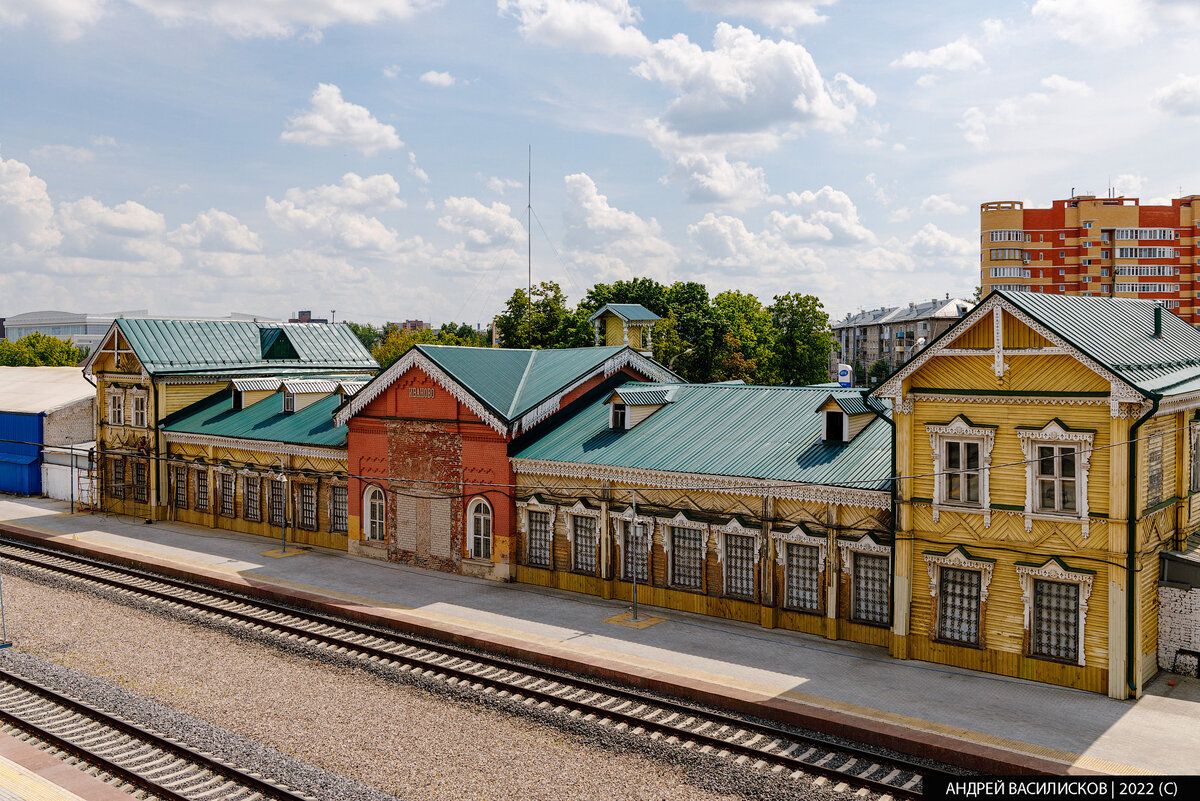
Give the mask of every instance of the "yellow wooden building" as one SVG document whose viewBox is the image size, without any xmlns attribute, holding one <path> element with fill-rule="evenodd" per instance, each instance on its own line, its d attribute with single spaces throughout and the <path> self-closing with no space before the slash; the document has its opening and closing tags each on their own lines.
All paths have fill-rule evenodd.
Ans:
<svg viewBox="0 0 1200 801">
<path fill-rule="evenodd" d="M 281 405 L 287 397 L 300 398 L 300 409 L 316 394 L 279 389 L 238 389 L 236 381 L 262 379 L 279 384 L 317 376 L 337 382 L 367 379 L 377 370 L 377 364 L 346 325 L 269 323 L 244 320 L 183 320 L 118 318 L 84 364 L 84 375 L 96 384 L 97 406 L 98 509 L 156 520 L 179 515 L 169 474 L 170 449 L 163 423 L 181 411 L 219 396 L 243 404 L 274 395 Z M 177 456 L 208 460 L 211 473 L 202 485 L 189 482 L 190 510 L 199 513 L 197 496 L 209 506 L 207 514 L 220 517 L 221 489 L 229 484 L 222 471 L 278 466 L 279 456 L 285 456 L 285 467 L 299 468 L 302 456 L 269 448 L 207 444 L 212 453 L 188 449 L 179 450 Z M 344 445 L 340 456 L 324 451 L 304 468 L 345 472 Z M 304 441 L 279 446 L 320 447 Z"/>
<path fill-rule="evenodd" d="M 518 487 L 516 580 L 630 601 L 636 592 L 640 603 L 884 646 L 889 642 L 891 496 L 888 485 L 892 436 L 883 403 L 870 409 L 859 391 L 828 387 L 763 387 L 734 384 L 643 384 L 621 377 L 576 404 L 574 410 L 514 444 L 512 462 Z"/>
<path fill-rule="evenodd" d="M 1115 698 L 1136 697 L 1157 670 L 1157 582 L 1160 551 L 1177 546 L 1200 521 L 1200 468 L 1195 460 L 1200 402 L 1200 332 L 1150 300 L 995 292 L 876 389 L 873 395 L 892 404 L 896 436 L 897 505 L 891 654 L 1106 693 Z"/>
<path fill-rule="evenodd" d="M 595 335 L 594 345 L 620 346 L 626 345 L 642 352 L 652 351 L 652 333 L 654 325 L 662 318 L 640 304 L 606 304 L 588 317 L 593 326 Z"/>
</svg>

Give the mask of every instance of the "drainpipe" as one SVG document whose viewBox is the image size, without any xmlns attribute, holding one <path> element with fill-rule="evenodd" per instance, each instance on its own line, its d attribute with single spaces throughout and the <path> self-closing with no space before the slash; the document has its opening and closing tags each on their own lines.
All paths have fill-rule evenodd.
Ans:
<svg viewBox="0 0 1200 801">
<path fill-rule="evenodd" d="M 876 416 L 888 424 L 892 429 L 890 441 L 891 449 L 891 477 L 889 483 L 891 513 L 890 518 L 890 525 L 892 540 L 890 550 L 889 610 L 888 615 L 889 628 L 894 626 L 894 616 L 896 555 L 897 503 L 896 428 L 895 421 L 878 410 L 869 400 L 870 390 L 864 390 L 862 396 L 865 404 Z"/>
<path fill-rule="evenodd" d="M 1128 437 L 1129 445 L 1127 488 L 1127 544 L 1126 567 L 1127 576 L 1126 633 L 1126 681 L 1130 693 L 1136 696 L 1137 688 L 1135 669 L 1136 642 L 1134 638 L 1135 630 L 1135 607 L 1136 551 L 1138 515 L 1136 509 L 1137 485 L 1137 433 L 1141 426 L 1157 412 L 1162 395 L 1155 394 L 1150 397 L 1152 406 L 1148 411 L 1132 424 Z"/>
</svg>

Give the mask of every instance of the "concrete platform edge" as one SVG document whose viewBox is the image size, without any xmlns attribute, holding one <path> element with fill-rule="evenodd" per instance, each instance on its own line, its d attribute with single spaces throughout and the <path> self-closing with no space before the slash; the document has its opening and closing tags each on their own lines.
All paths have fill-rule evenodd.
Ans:
<svg viewBox="0 0 1200 801">
<path fill-rule="evenodd" d="M 840 711 L 777 696 L 765 696 L 700 680 L 681 684 L 680 677 L 639 670 L 628 664 L 605 660 L 583 661 L 577 655 L 552 649 L 535 650 L 525 641 L 457 626 L 436 627 L 407 617 L 404 610 L 365 606 L 276 584 L 268 580 L 188 567 L 139 555 L 135 558 L 118 549 L 75 539 L 70 535 L 52 535 L 0 521 L 0 532 L 20 541 L 44 545 L 182 579 L 200 580 L 216 587 L 445 642 L 509 656 L 533 664 L 633 686 L 706 705 L 840 737 L 992 775 L 1083 775 L 1097 773 L 1081 766 Z"/>
</svg>

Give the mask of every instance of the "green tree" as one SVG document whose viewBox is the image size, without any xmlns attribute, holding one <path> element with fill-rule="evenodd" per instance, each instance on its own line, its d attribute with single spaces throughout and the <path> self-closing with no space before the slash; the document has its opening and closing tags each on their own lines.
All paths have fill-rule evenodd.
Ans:
<svg viewBox="0 0 1200 801">
<path fill-rule="evenodd" d="M 516 289 L 506 304 L 505 311 L 495 319 L 495 324 L 504 348 L 549 348 L 582 347 L 591 344 L 591 336 L 585 312 L 568 309 L 565 295 L 557 282 L 542 282 L 533 288 L 532 297 L 523 289 Z"/>
<path fill-rule="evenodd" d="M 833 343 L 828 316 L 819 300 L 814 296 L 795 293 L 774 296 L 774 302 L 768 309 L 775 334 L 773 354 L 775 375 L 780 382 L 787 385 L 803 385 L 827 381 L 829 373 L 829 356 Z"/>
<path fill-rule="evenodd" d="M 884 378 L 886 378 L 890 371 L 890 365 L 885 359 L 879 359 L 871 364 L 867 378 L 869 386 L 875 386 L 882 382 Z"/>
<path fill-rule="evenodd" d="M 610 285 L 606 284 L 597 284 L 590 288 L 584 299 L 580 302 L 579 307 L 586 310 L 588 316 L 606 304 L 619 303 L 640 304 L 656 314 L 665 317 L 669 309 L 666 300 L 667 288 L 650 278 L 638 277 L 629 281 L 619 280 Z"/>
<path fill-rule="evenodd" d="M 349 321 L 345 323 L 362 343 L 364 347 L 370 350 L 374 348 L 381 338 L 383 333 L 382 327 L 377 327 L 370 324 L 363 324 Z"/>
<path fill-rule="evenodd" d="M 0 365 L 7 366 L 74 366 L 80 364 L 88 354 L 86 349 L 76 347 L 66 340 L 35 332 L 13 342 L 5 340 L 0 341 Z"/>
<path fill-rule="evenodd" d="M 734 290 L 717 293 L 712 302 L 714 313 L 711 339 L 705 341 L 702 336 L 702 344 L 712 348 L 711 359 L 712 370 L 710 380 L 715 381 L 742 380 L 748 383 L 763 384 L 776 383 L 772 353 L 774 345 L 774 332 L 770 315 L 754 295 Z"/>
<path fill-rule="evenodd" d="M 438 337 L 429 329 L 410 329 L 404 330 L 393 324 L 384 327 L 384 334 L 371 351 L 372 355 L 379 364 L 381 369 L 385 369 L 398 360 L 410 349 L 417 344 L 433 344 Z"/>
</svg>

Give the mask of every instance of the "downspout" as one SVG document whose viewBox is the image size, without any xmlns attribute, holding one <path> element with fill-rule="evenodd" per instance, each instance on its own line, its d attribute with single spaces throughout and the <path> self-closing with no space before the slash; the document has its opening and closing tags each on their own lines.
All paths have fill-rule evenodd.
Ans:
<svg viewBox="0 0 1200 801">
<path fill-rule="evenodd" d="M 1136 511 L 1137 485 L 1137 433 L 1141 426 L 1157 412 L 1162 396 L 1158 394 L 1150 395 L 1151 408 L 1133 423 L 1128 434 L 1129 446 L 1127 485 L 1127 536 L 1126 575 L 1127 591 L 1126 618 L 1126 680 L 1129 691 L 1135 696 L 1137 691 L 1137 683 L 1135 675 L 1135 607 L 1136 551 L 1138 515 Z"/>
<path fill-rule="evenodd" d="M 896 427 L 894 419 L 884 414 L 870 402 L 870 390 L 864 390 L 862 397 L 866 406 L 879 418 L 890 426 L 892 430 L 890 439 L 891 453 L 891 477 L 889 477 L 891 546 L 889 550 L 890 571 L 889 584 L 889 601 L 888 620 L 889 628 L 894 626 L 894 618 L 896 555 L 897 501 L 897 462 Z"/>
</svg>

